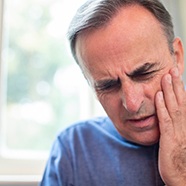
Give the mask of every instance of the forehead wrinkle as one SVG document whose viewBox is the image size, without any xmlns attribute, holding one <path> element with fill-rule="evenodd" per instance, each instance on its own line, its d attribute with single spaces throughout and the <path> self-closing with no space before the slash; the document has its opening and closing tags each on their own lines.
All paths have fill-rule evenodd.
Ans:
<svg viewBox="0 0 186 186">
<path fill-rule="evenodd" d="M 78 58 L 81 60 L 80 65 L 84 66 L 86 70 L 89 74 L 93 80 L 114 78 L 115 79 L 123 76 L 123 74 L 129 73 L 138 65 L 146 62 L 149 57 L 152 59 L 156 56 L 148 56 L 152 51 L 156 50 L 156 53 L 162 52 L 162 49 L 158 47 L 160 42 L 160 38 L 155 35 L 151 37 L 150 33 L 145 31 L 153 31 L 149 28 L 158 31 L 158 36 L 163 34 L 163 32 L 156 20 L 156 19 L 150 16 L 150 20 L 147 19 L 148 25 L 148 27 L 144 27 L 147 23 L 145 24 L 143 20 L 143 25 L 136 21 L 136 18 L 130 14 L 134 19 L 132 24 L 131 22 L 129 27 L 126 20 L 126 23 L 122 21 L 124 16 L 129 15 L 124 11 L 119 14 L 111 20 L 110 24 L 103 28 L 78 36 L 76 45 L 78 53 L 79 53 Z M 140 7 L 133 7 L 133 13 Z M 145 15 L 151 15 L 144 10 Z M 146 41 L 146 45 L 142 45 L 144 41 Z M 110 38 L 110 35 L 112 31 L 114 32 Z M 143 14 L 139 17 L 144 17 Z M 118 18 L 121 20 L 118 23 Z M 130 31 L 135 30 L 135 33 Z M 115 64 L 114 69 L 112 64 Z M 151 25 L 149 27 L 149 20 Z M 137 18 L 141 21 L 142 19 Z M 135 45 L 137 47 L 132 47 Z"/>
<path fill-rule="evenodd" d="M 114 56 L 121 53 L 130 53 L 133 44 L 138 45 L 140 48 L 141 41 L 142 43 L 141 39 L 145 39 L 142 37 L 149 37 L 146 32 L 144 34 L 144 28 L 145 30 L 149 29 L 149 27 L 153 26 L 153 30 L 154 29 L 161 31 L 161 26 L 160 28 L 159 22 L 157 25 L 157 20 L 153 17 L 152 16 L 148 19 L 153 20 L 150 22 L 151 26 L 147 25 L 146 20 L 144 23 L 143 19 L 138 18 L 134 18 L 137 16 L 132 16 L 133 18 L 133 22 L 129 28 L 127 25 L 127 16 L 131 16 L 130 10 L 127 14 L 126 12 L 127 10 L 126 6 L 124 11 L 123 11 L 113 18 L 110 23 L 106 27 L 100 28 L 96 31 L 88 32 L 85 34 L 83 34 L 84 42 L 89 44 L 91 47 L 87 50 L 84 53 L 88 52 L 91 57 L 92 58 L 88 60 L 94 60 L 96 57 L 96 60 L 100 60 L 104 56 L 106 59 L 106 56 Z M 100 39 L 96 41 L 96 43 L 95 44 L 94 39 L 91 40 L 92 36 L 100 35 L 101 32 L 101 35 Z M 140 16 L 146 19 L 148 18 L 147 14 L 150 15 L 150 12 L 146 12 L 145 16 L 143 15 L 144 13 Z M 137 32 L 132 32 L 133 36 L 135 35 L 135 37 L 130 37 L 131 32 L 131 28 L 133 30 L 135 29 L 139 31 Z M 114 39 L 110 36 L 111 32 L 110 29 L 114 31 Z M 136 9 L 142 8 L 140 7 L 133 7 L 134 10 L 132 12 Z M 149 44 L 150 48 L 152 46 L 150 42 L 149 40 Z M 121 43 L 120 40 L 124 40 Z M 124 13 L 124 17 L 123 19 L 123 15 Z M 141 19 L 138 21 L 136 20 Z M 120 47 L 118 45 L 119 43 Z M 148 10 L 143 10 L 146 11 Z M 125 44 L 128 43 L 127 45 Z M 101 53 L 99 52 L 102 51 Z"/>
</svg>

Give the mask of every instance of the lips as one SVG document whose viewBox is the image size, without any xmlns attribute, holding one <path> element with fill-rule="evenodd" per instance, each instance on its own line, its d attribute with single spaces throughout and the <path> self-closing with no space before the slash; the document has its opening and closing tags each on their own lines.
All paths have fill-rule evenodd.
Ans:
<svg viewBox="0 0 186 186">
<path fill-rule="evenodd" d="M 128 119 L 128 121 L 137 122 L 142 121 L 154 116 L 155 115 L 149 115 L 151 116 L 147 116 L 138 118 L 134 119 L 136 118 L 132 119 Z"/>
<path fill-rule="evenodd" d="M 126 122 L 129 126 L 130 124 L 130 127 L 137 129 L 148 129 L 152 128 L 155 124 L 156 122 L 157 124 L 157 119 L 156 115 L 152 114 L 154 115 L 150 115 L 148 116 L 135 118 L 127 119 L 127 122 Z"/>
</svg>

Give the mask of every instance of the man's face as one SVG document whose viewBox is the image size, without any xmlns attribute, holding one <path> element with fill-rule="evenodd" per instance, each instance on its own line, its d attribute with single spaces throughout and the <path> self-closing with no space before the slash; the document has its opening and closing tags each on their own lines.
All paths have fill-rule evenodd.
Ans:
<svg viewBox="0 0 186 186">
<path fill-rule="evenodd" d="M 101 104 L 121 135 L 130 141 L 144 145 L 150 145 L 156 143 L 159 139 L 159 132 L 158 119 L 156 113 L 155 101 L 154 101 L 157 91 L 161 89 L 161 79 L 164 74 L 168 73 L 170 69 L 177 64 L 174 55 L 170 54 L 170 53 L 167 41 L 159 22 L 145 9 L 139 6 L 125 7 L 113 18 L 109 24 L 103 28 L 88 33 L 88 32 L 79 36 L 76 47 L 77 55 L 80 65 L 87 79 L 93 87 Z"/>
</svg>

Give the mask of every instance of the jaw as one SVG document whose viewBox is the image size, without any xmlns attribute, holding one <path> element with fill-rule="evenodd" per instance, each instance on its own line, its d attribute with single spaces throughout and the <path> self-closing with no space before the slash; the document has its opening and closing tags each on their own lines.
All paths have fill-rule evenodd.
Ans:
<svg viewBox="0 0 186 186">
<path fill-rule="evenodd" d="M 122 136 L 128 140 L 134 143 L 136 143 L 142 145 L 149 146 L 154 144 L 158 142 L 160 138 L 160 134 L 159 127 L 155 127 L 155 128 L 143 131 L 126 131 L 124 132 L 123 130 L 121 131 L 117 129 L 121 136 Z"/>
</svg>

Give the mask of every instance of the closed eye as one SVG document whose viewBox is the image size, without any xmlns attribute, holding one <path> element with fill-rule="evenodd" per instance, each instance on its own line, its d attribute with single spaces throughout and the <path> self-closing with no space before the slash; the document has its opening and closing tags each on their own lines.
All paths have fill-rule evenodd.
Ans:
<svg viewBox="0 0 186 186">
<path fill-rule="evenodd" d="M 154 77 L 154 76 L 157 71 L 158 70 L 153 70 L 155 71 L 145 72 L 141 73 L 133 75 L 134 76 L 130 76 L 130 78 L 136 81 L 145 81 L 150 79 Z"/>
<path fill-rule="evenodd" d="M 109 91 L 118 89 L 121 85 L 119 78 L 118 80 L 107 80 L 100 82 L 95 85 L 95 90 L 98 92 Z"/>
<path fill-rule="evenodd" d="M 155 74 L 158 70 L 159 63 L 146 63 L 136 69 L 132 72 L 128 74 L 127 73 L 128 77 L 129 77 L 133 80 L 138 81 L 145 81 L 151 79 L 153 77 L 154 77 Z"/>
</svg>

